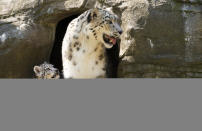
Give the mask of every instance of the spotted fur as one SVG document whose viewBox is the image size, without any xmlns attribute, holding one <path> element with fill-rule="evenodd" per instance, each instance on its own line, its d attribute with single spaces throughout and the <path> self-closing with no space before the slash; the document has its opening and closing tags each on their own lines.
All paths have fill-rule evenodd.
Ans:
<svg viewBox="0 0 202 131">
<path fill-rule="evenodd" d="M 122 31 L 120 26 L 117 21 L 118 17 L 108 11 L 102 9 L 94 8 L 96 9 L 91 9 L 85 12 L 71 22 L 68 27 L 65 36 L 63 40 L 62 48 L 62 52 L 63 68 L 64 78 L 95 78 L 106 77 L 106 48 L 112 48 L 113 45 L 111 45 L 103 40 L 103 34 L 108 34 L 106 35 L 112 36 L 116 38 L 119 38 Z"/>
<path fill-rule="evenodd" d="M 53 65 L 46 62 L 44 62 L 44 63 L 38 66 L 34 66 L 34 70 L 33 68 L 36 78 L 41 79 L 58 79 L 60 78 L 60 74 L 58 69 L 56 67 L 55 69 Z"/>
</svg>

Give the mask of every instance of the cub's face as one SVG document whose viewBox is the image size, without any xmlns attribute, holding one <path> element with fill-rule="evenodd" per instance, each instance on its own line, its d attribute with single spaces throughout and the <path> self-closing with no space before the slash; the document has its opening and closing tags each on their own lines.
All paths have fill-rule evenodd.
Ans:
<svg viewBox="0 0 202 131">
<path fill-rule="evenodd" d="M 96 9 L 91 9 L 89 14 L 87 18 L 88 23 L 90 24 L 90 28 L 89 28 L 92 34 L 95 38 L 97 40 L 102 43 L 103 43 L 106 48 L 111 48 L 116 44 L 118 39 L 119 39 L 121 34 L 122 34 L 122 30 L 119 24 L 118 23 L 118 17 L 105 10 L 101 9 L 94 8 Z"/>
<path fill-rule="evenodd" d="M 34 68 L 35 76 L 39 79 L 59 79 L 60 77 L 58 69 L 54 68 L 53 65 L 47 63 L 43 63 L 45 64 L 41 64 L 40 66 L 34 66 Z"/>
</svg>

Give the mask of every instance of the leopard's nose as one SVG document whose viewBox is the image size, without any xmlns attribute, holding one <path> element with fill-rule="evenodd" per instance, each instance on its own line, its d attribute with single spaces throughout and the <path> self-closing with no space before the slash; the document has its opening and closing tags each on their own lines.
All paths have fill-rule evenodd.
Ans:
<svg viewBox="0 0 202 131">
<path fill-rule="evenodd" d="M 118 31 L 120 35 L 124 32 L 121 30 L 119 31 Z"/>
</svg>

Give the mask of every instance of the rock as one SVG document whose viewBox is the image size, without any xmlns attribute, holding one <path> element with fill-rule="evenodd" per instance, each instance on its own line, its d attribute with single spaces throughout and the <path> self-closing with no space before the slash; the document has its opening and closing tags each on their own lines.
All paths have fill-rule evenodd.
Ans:
<svg viewBox="0 0 202 131">
<path fill-rule="evenodd" d="M 76 13 L 80 13 L 87 9 L 86 7 L 87 0 L 79 0 L 76 2 L 73 0 L 67 0 L 69 1 L 61 0 L 60 1 L 54 0 L 28 0 L 30 1 L 22 0 L 1 0 L 0 3 L 0 69 L 0 78 L 31 78 L 33 73 L 33 66 L 39 64 L 43 63 L 43 61 L 49 61 L 55 37 L 55 32 L 57 23 L 62 19 Z"/>
<path fill-rule="evenodd" d="M 186 3 L 173 1 L 164 0 L 154 1 L 142 1 L 136 0 L 132 2 L 137 6 L 127 7 L 122 13 L 122 26 L 125 33 L 123 34 L 121 43 L 122 47 L 120 53 L 122 60 L 120 61 L 118 73 L 120 77 L 155 77 L 198 77 L 200 76 L 198 72 L 202 67 L 202 38 L 202 13 L 202 6 L 200 2 L 196 3 L 190 2 Z M 145 65 L 152 65 L 156 68 L 151 68 L 145 69 Z M 156 70 L 159 66 L 162 67 L 166 67 L 166 70 L 163 68 Z M 119 7 L 121 8 L 126 2 L 123 2 Z M 193 71 L 187 75 L 188 71 L 187 70 Z M 138 69 L 136 65 L 140 65 L 140 69 L 138 66 Z M 127 5 L 133 5 L 131 3 Z M 130 10 L 127 12 L 128 8 Z M 131 58 L 127 60 L 127 58 Z"/>
<path fill-rule="evenodd" d="M 175 0 L 175 1 L 184 3 L 197 4 L 202 4 L 202 0 Z"/>
</svg>

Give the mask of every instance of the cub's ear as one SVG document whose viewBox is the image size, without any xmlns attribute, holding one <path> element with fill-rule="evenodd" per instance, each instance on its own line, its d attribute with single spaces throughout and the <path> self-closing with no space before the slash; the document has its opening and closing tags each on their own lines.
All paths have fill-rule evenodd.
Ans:
<svg viewBox="0 0 202 131">
<path fill-rule="evenodd" d="M 39 74 L 41 71 L 41 67 L 37 66 L 34 66 L 34 69 L 33 69 L 36 74 Z"/>
<path fill-rule="evenodd" d="M 96 8 L 92 9 L 91 9 L 88 14 L 87 19 L 88 24 L 90 22 L 96 18 L 97 18 L 98 14 L 98 9 Z"/>
</svg>

